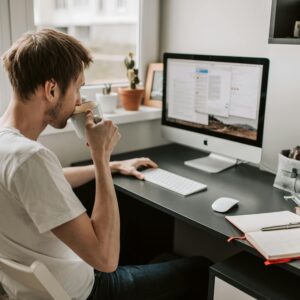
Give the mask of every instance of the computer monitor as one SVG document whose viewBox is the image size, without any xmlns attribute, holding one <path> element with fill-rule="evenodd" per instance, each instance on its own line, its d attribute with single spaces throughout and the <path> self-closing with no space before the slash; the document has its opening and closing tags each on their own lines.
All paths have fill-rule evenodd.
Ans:
<svg viewBox="0 0 300 300">
<path fill-rule="evenodd" d="M 168 140 L 210 152 L 208 156 L 184 162 L 185 164 L 214 174 L 234 165 L 239 161 L 244 161 L 258 164 L 261 159 L 266 97 L 269 65 L 269 60 L 265 58 L 218 56 L 186 54 L 164 53 L 164 60 L 162 127 L 163 136 Z"/>
</svg>

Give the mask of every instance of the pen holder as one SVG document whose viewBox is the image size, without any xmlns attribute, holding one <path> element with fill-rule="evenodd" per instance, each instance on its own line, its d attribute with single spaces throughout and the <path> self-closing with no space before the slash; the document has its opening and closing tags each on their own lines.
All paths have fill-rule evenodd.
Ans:
<svg viewBox="0 0 300 300">
<path fill-rule="evenodd" d="M 298 160 L 289 158 L 288 155 L 290 151 L 288 150 L 282 150 L 279 154 L 278 163 L 278 167 L 277 172 L 273 186 L 280 189 L 293 193 L 299 193 L 300 191 L 300 161 Z"/>
</svg>

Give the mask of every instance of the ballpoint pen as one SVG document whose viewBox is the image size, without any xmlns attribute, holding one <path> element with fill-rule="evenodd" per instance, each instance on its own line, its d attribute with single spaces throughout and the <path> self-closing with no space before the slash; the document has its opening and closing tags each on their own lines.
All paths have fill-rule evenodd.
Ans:
<svg viewBox="0 0 300 300">
<path fill-rule="evenodd" d="M 281 230 L 297 228 L 300 228 L 300 222 L 291 222 L 293 223 L 283 224 L 285 225 L 280 225 L 265 227 L 261 228 L 261 231 L 266 231 Z"/>
</svg>

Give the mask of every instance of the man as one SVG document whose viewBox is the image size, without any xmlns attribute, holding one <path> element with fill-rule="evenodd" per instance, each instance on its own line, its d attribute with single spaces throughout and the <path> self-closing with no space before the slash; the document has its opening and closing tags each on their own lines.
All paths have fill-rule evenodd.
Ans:
<svg viewBox="0 0 300 300">
<path fill-rule="evenodd" d="M 13 89 L 12 100 L 0 120 L 0 256 L 30 265 L 34 260 L 40 260 L 45 264 L 68 293 L 72 299 L 175 299 L 196 290 L 198 298 L 206 293 L 209 261 L 202 258 L 187 258 L 153 265 L 118 267 L 120 243 L 120 224 L 118 206 L 111 173 L 118 172 L 143 179 L 143 175 L 137 171 L 138 166 L 157 167 L 148 157 L 118 162 L 110 162 L 110 156 L 120 137 L 117 127 L 110 120 L 104 120 L 95 125 L 91 111 L 86 113 L 86 136 L 93 162 L 91 166 L 62 169 L 55 155 L 36 141 L 41 132 L 49 125 L 58 128 L 63 128 L 76 107 L 80 102 L 80 89 L 84 82 L 84 70 L 92 61 L 90 54 L 76 39 L 54 30 L 46 29 L 38 32 L 25 34 L 3 55 L 2 59 Z M 96 187 L 95 202 L 90 219 L 72 189 L 95 178 Z M 6 276 L 0 271 L 0 280 L 8 294 L 19 299 L 46 299 L 42 293 L 36 293 L 21 286 Z"/>
</svg>

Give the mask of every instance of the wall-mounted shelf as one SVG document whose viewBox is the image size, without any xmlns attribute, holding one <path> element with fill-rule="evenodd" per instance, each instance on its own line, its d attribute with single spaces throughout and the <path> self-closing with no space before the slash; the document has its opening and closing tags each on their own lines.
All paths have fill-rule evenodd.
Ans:
<svg viewBox="0 0 300 300">
<path fill-rule="evenodd" d="M 269 43 L 278 44 L 296 44 L 300 45 L 300 37 L 294 37 L 294 30 L 295 22 L 300 20 L 300 0 L 272 0 L 272 11 L 271 18 L 269 39 Z"/>
<path fill-rule="evenodd" d="M 300 45 L 300 38 L 275 38 L 269 37 L 269 43 L 272 44 L 293 44 L 298 45 L 296 44 Z"/>
</svg>

